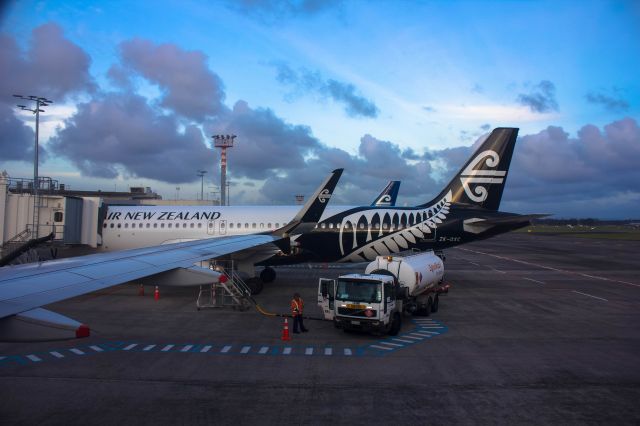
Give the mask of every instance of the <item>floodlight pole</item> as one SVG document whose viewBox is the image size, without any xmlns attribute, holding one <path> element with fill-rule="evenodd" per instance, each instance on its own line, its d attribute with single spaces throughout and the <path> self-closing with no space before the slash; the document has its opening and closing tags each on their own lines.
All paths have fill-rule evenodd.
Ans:
<svg viewBox="0 0 640 426">
<path fill-rule="evenodd" d="M 35 132 L 34 161 L 33 196 L 34 200 L 33 213 L 33 238 L 38 238 L 39 232 L 39 211 L 40 207 L 39 192 L 39 178 L 38 174 L 39 156 L 39 113 L 44 111 L 41 107 L 49 106 L 49 105 L 54 102 L 46 98 L 32 95 L 26 96 L 13 94 L 13 96 L 17 98 L 33 102 L 36 104 L 34 110 L 23 105 L 16 105 L 22 110 L 31 112 L 36 115 Z"/>
<path fill-rule="evenodd" d="M 197 176 L 201 177 L 201 200 L 204 200 L 203 189 L 204 175 L 208 172 L 204 170 L 198 170 L 197 172 Z"/>
<path fill-rule="evenodd" d="M 214 146 L 221 149 L 221 182 L 220 186 L 221 190 L 221 205 L 228 204 L 227 194 L 226 173 L 227 164 L 226 151 L 227 148 L 232 148 L 234 143 L 234 139 L 238 136 L 234 135 L 213 135 L 212 137 L 214 140 Z"/>
</svg>

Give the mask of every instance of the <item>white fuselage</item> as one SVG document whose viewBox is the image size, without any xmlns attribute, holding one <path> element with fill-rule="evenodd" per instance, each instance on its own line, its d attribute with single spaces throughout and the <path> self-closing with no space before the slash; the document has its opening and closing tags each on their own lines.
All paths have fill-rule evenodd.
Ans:
<svg viewBox="0 0 640 426">
<path fill-rule="evenodd" d="M 290 222 L 299 211 L 300 206 L 109 206 L 102 227 L 102 248 L 109 251 L 152 246 L 177 242 L 224 236 L 244 235 L 276 230 Z M 327 206 L 321 220 L 325 220 L 338 213 L 353 208 L 348 206 Z"/>
</svg>

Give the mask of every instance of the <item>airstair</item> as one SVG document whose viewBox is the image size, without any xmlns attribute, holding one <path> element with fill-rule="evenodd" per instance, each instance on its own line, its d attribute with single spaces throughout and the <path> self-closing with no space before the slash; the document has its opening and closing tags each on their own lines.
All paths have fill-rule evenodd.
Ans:
<svg viewBox="0 0 640 426">
<path fill-rule="evenodd" d="M 249 288 L 235 270 L 233 261 L 211 261 L 210 268 L 223 274 L 226 278 L 210 285 L 201 285 L 196 303 L 197 309 L 230 307 L 242 311 L 249 309 L 251 306 L 251 292 Z"/>
</svg>

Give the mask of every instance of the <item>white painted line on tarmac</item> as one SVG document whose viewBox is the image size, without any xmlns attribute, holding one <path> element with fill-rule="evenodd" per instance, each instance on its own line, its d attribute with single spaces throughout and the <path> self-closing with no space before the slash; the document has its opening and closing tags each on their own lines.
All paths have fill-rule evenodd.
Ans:
<svg viewBox="0 0 640 426">
<path fill-rule="evenodd" d="M 330 347 L 328 347 L 324 349 L 324 355 L 329 356 L 333 355 L 332 354 L 332 348 Z"/>
<path fill-rule="evenodd" d="M 352 354 L 352 350 L 348 348 L 344 348 L 344 355 L 347 356 L 351 356 Z"/>
<path fill-rule="evenodd" d="M 64 358 L 64 354 L 63 356 L 60 352 L 55 351 L 51 351 L 50 354 L 55 357 L 58 358 Z"/>
<path fill-rule="evenodd" d="M 314 351 L 313 347 L 309 347 L 305 349 L 305 355 L 312 355 L 313 353 L 313 349 Z"/>
<path fill-rule="evenodd" d="M 40 358 L 35 355 L 31 354 L 26 356 L 27 358 L 34 362 L 38 362 L 42 361 L 41 358 Z"/>
<path fill-rule="evenodd" d="M 424 338 L 425 337 L 431 337 L 431 335 L 429 334 L 418 332 L 414 332 L 410 334 L 413 336 L 420 336 Z"/>
<path fill-rule="evenodd" d="M 203 347 L 200 352 L 203 353 L 205 353 L 209 351 L 212 347 L 212 345 L 207 345 Z"/>
<path fill-rule="evenodd" d="M 122 349 L 125 351 L 127 351 L 137 346 L 137 344 L 135 343 L 129 345 Z"/>
<path fill-rule="evenodd" d="M 378 343 L 386 345 L 388 345 L 396 347 L 404 347 L 404 345 L 390 342 L 383 341 Z"/>
<path fill-rule="evenodd" d="M 242 347 L 240 352 L 241 354 L 245 354 L 249 352 L 251 348 L 251 346 L 246 346 Z"/>
<path fill-rule="evenodd" d="M 157 345 L 155 344 L 150 344 L 143 348 L 143 351 L 149 351 L 155 347 Z"/>
<path fill-rule="evenodd" d="M 404 335 L 401 337 L 406 338 L 417 340 L 423 340 L 423 338 L 418 337 L 414 337 L 410 335 Z"/>
<path fill-rule="evenodd" d="M 105 351 L 101 348 L 97 346 L 93 345 L 94 346 L 90 346 L 89 348 L 97 352 L 101 352 Z"/>
<path fill-rule="evenodd" d="M 506 271 L 499 270 L 494 268 L 490 268 L 494 271 L 499 273 L 506 274 Z"/>
<path fill-rule="evenodd" d="M 427 330 L 423 331 L 423 333 L 428 333 L 434 335 L 438 335 L 441 333 L 437 331 L 425 331 Z"/>
<path fill-rule="evenodd" d="M 194 346 L 192 345 L 187 345 L 180 350 L 182 352 L 187 352 Z"/>
<path fill-rule="evenodd" d="M 222 353 L 226 353 L 230 351 L 229 350 L 233 347 L 229 345 L 227 345 L 223 347 L 220 352 Z"/>
<path fill-rule="evenodd" d="M 392 340 L 410 344 L 414 343 L 413 341 L 405 340 L 397 338 L 393 338 Z"/>
<path fill-rule="evenodd" d="M 78 355 L 84 355 L 85 353 L 79 349 L 75 348 L 71 348 L 73 349 L 70 349 L 70 351 Z"/>
<path fill-rule="evenodd" d="M 445 328 L 444 326 L 434 325 L 432 326 L 422 326 L 419 328 L 424 329 L 441 329 Z M 425 330 L 420 330 L 423 331 Z"/>
<path fill-rule="evenodd" d="M 585 293 L 574 290 L 571 291 L 575 293 L 576 293 L 589 297 L 600 300 L 605 301 L 609 301 L 606 299 L 602 298 Z"/>
<path fill-rule="evenodd" d="M 386 350 L 388 351 L 393 350 L 393 348 L 381 346 L 375 345 L 370 345 L 371 348 L 382 349 L 382 350 Z"/>
<path fill-rule="evenodd" d="M 459 247 L 454 248 L 461 250 L 494 257 L 500 259 L 507 260 L 531 266 L 537 267 L 563 273 L 576 275 L 607 281 L 629 285 L 637 287 L 640 287 L 640 284 L 631 283 L 626 281 L 616 280 L 599 276 L 595 276 L 578 272 L 555 268 L 547 266 L 534 263 L 488 253 Z"/>
<path fill-rule="evenodd" d="M 534 282 L 540 284 L 545 284 L 544 282 L 530 278 L 526 277 L 523 277 L 523 279 Z"/>
<path fill-rule="evenodd" d="M 166 345 L 161 351 L 166 352 L 170 350 L 170 349 L 174 347 L 174 345 L 172 344 L 168 344 L 170 345 Z"/>
<path fill-rule="evenodd" d="M 264 346 L 262 347 L 261 347 L 258 353 L 261 354 L 266 354 L 269 348 L 268 346 Z"/>
<path fill-rule="evenodd" d="M 291 354 L 292 348 L 290 347 L 285 347 L 283 350 L 283 354 L 285 355 L 289 355 Z"/>
</svg>

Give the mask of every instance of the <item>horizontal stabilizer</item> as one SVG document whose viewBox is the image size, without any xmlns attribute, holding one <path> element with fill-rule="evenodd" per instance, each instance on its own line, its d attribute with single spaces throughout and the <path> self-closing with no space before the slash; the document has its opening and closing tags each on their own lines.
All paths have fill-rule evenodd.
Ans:
<svg viewBox="0 0 640 426">
<path fill-rule="evenodd" d="M 35 309 L 0 319 L 0 341 L 15 342 L 27 342 L 61 340 L 88 337 L 90 333 L 89 327 L 63 315 L 41 308 Z"/>
</svg>

